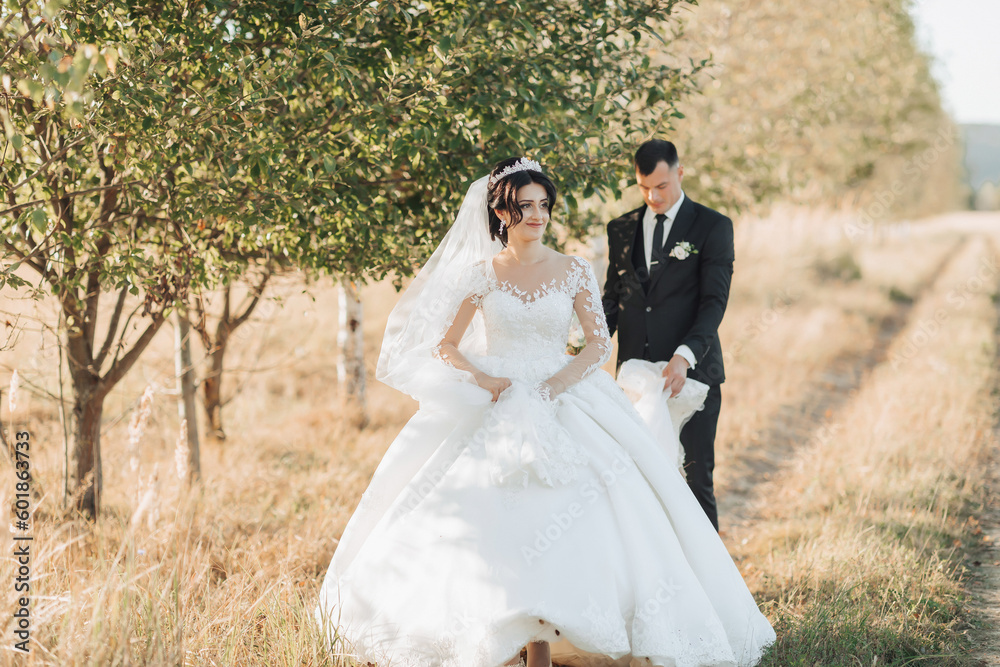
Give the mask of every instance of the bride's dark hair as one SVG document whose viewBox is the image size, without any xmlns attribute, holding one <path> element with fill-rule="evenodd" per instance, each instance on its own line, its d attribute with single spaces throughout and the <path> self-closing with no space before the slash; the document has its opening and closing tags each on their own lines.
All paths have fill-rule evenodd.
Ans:
<svg viewBox="0 0 1000 667">
<path fill-rule="evenodd" d="M 555 207 L 557 193 L 553 181 L 542 172 L 528 169 L 516 172 L 501 178 L 494 177 L 523 158 L 513 157 L 497 163 L 492 172 L 487 194 L 489 225 L 491 240 L 499 239 L 506 248 L 508 238 L 507 227 L 502 228 L 502 221 L 497 214 L 497 210 L 508 211 L 511 217 L 510 228 L 516 225 L 522 220 L 522 214 L 517 202 L 517 193 L 520 188 L 533 183 L 540 185 L 546 190 L 550 214 Z"/>
</svg>

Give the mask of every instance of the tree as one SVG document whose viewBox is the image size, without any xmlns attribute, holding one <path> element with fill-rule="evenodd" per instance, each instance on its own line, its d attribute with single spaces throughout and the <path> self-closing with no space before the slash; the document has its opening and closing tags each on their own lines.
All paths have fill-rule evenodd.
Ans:
<svg viewBox="0 0 1000 667">
<path fill-rule="evenodd" d="M 267 261 L 359 279 L 411 272 L 438 240 L 468 183 L 498 158 L 527 152 L 548 166 L 571 196 L 615 187 L 627 168 L 626 156 L 635 142 L 668 123 L 700 64 L 671 67 L 649 63 L 650 44 L 659 39 L 650 26 L 669 20 L 678 0 L 641 3 L 558 0 L 549 4 L 452 0 L 441 2 L 269 2 L 52 1 L 42 6 L 26 0 L 0 14 L 4 48 L 0 59 L 5 139 L 1 179 L 6 195 L 2 232 L 9 262 L 1 273 L 4 285 L 22 285 L 13 268 L 29 266 L 59 301 L 67 324 L 66 346 L 74 395 L 73 472 L 78 508 L 94 516 L 98 513 L 101 483 L 100 426 L 104 398 L 142 354 L 173 308 L 193 290 L 232 284 L 252 261 Z M 100 308 L 105 295 L 114 297 L 110 314 Z"/>
<path fill-rule="evenodd" d="M 667 61 L 690 54 L 713 52 L 713 66 L 702 72 L 701 92 L 679 105 L 687 119 L 674 135 L 687 161 L 686 189 L 699 200 L 727 209 L 750 207 L 756 203 L 783 200 L 808 205 L 849 202 L 863 207 L 877 197 L 894 199 L 890 208 L 904 214 L 935 212 L 956 203 L 958 146 L 953 127 L 942 108 L 927 56 L 919 50 L 907 0 L 844 0 L 834 3 L 817 0 L 776 0 L 766 3 L 738 0 L 700 5 L 685 24 L 685 34 L 659 57 Z"/>
<path fill-rule="evenodd" d="M 183 456 L 183 463 L 178 460 L 178 470 L 185 472 L 183 481 L 190 483 L 199 479 L 201 474 L 200 461 L 200 444 L 195 403 L 195 375 L 191 352 L 191 328 L 186 308 L 178 308 L 174 310 L 175 318 L 175 364 L 178 381 L 178 409 L 183 431 L 179 436 L 179 441 L 186 441 L 186 447 L 175 456 Z"/>
<path fill-rule="evenodd" d="M 363 309 L 360 293 L 357 284 L 350 280 L 342 279 L 338 281 L 339 315 L 338 350 L 338 361 L 337 365 L 340 400 L 343 407 L 357 413 L 359 426 L 363 427 L 368 424 L 365 371 L 364 364 Z"/>
<path fill-rule="evenodd" d="M 251 288 L 244 300 L 234 308 L 232 304 L 232 285 L 227 284 L 222 287 L 220 311 L 214 317 L 209 314 L 209 302 L 200 291 L 193 299 L 193 312 L 195 316 L 191 324 L 199 334 L 208 359 L 208 369 L 202 380 L 202 401 L 209 424 L 209 433 L 218 442 L 226 439 L 222 418 L 222 409 L 226 402 L 222 395 L 225 355 L 232 337 L 236 330 L 247 322 L 260 303 L 264 291 L 274 272 L 274 266 L 269 263 L 260 268 L 259 275 L 244 275 Z M 214 321 L 214 331 L 210 323 Z"/>
</svg>

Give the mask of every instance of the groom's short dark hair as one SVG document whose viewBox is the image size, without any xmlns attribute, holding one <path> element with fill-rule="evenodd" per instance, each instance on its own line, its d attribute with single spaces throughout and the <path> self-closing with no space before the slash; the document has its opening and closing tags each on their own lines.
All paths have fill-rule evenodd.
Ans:
<svg viewBox="0 0 1000 667">
<path fill-rule="evenodd" d="M 643 143 L 637 150 L 634 157 L 635 168 L 644 176 L 651 174 L 656 168 L 657 164 L 662 161 L 667 163 L 670 168 L 678 166 L 679 160 L 677 149 L 673 143 L 662 139 L 652 139 Z"/>
</svg>

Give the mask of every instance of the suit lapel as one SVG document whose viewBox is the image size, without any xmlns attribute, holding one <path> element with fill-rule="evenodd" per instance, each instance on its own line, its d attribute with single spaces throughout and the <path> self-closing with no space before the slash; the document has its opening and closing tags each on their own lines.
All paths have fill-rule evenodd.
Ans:
<svg viewBox="0 0 1000 667">
<path fill-rule="evenodd" d="M 685 195 L 685 199 L 681 205 L 671 227 L 664 245 L 664 258 L 661 264 L 651 277 L 650 293 L 652 292 L 661 276 L 668 271 L 671 265 L 679 260 L 668 255 L 678 242 L 685 240 L 696 218 L 694 204 L 690 198 Z"/>
<path fill-rule="evenodd" d="M 625 265 L 630 271 L 632 277 L 638 280 L 637 271 L 633 258 L 636 236 L 645 212 L 645 205 L 634 214 L 627 216 L 624 220 L 620 228 L 621 236 L 622 257 Z"/>
</svg>

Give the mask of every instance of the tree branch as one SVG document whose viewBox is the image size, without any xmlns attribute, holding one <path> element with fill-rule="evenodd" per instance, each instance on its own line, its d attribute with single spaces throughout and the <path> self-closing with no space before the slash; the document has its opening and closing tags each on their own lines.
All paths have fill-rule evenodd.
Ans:
<svg viewBox="0 0 1000 667">
<path fill-rule="evenodd" d="M 0 26 L 0 31 L 6 28 L 9 23 L 20 13 L 26 12 L 31 0 L 25 0 L 21 5 L 17 11 L 12 11 Z"/>
<path fill-rule="evenodd" d="M 191 325 L 199 335 L 203 346 L 207 352 L 210 352 L 212 347 L 212 341 L 208 331 L 206 311 L 202 294 L 200 292 L 194 296 L 192 308 L 189 313 L 193 311 L 197 317 L 191 319 Z"/>
<path fill-rule="evenodd" d="M 125 355 L 116 361 L 100 381 L 100 385 L 103 391 L 107 392 L 117 384 L 131 368 L 166 320 L 162 312 L 153 315 L 152 321 L 132 347 Z"/>
<path fill-rule="evenodd" d="M 64 198 L 71 198 L 90 194 L 110 189 L 117 189 L 133 185 L 145 183 L 138 179 L 132 181 L 119 183 L 106 186 L 99 186 L 83 190 L 65 193 L 61 196 Z M 16 213 L 21 209 L 36 204 L 46 203 L 49 200 L 43 199 L 37 199 L 21 203 L 0 211 L 0 216 L 6 215 L 12 213 Z"/>
<path fill-rule="evenodd" d="M 106 255 L 112 245 L 105 231 L 98 239 L 95 245 L 96 263 L 93 256 L 88 259 L 93 263 L 87 277 L 86 310 L 86 319 L 84 323 L 84 332 L 91 349 L 94 349 L 99 302 L 101 293 L 100 278 L 100 267 Z M 106 227 L 117 205 L 117 190 L 114 183 L 116 172 L 113 167 L 104 164 L 104 155 L 97 156 L 101 165 L 102 175 L 102 183 L 106 188 L 102 193 L 97 226 Z M 101 364 L 97 360 L 96 364 L 98 371 Z M 113 329 L 108 336 L 113 336 Z"/>
<path fill-rule="evenodd" d="M 59 295 L 59 299 L 67 325 L 67 335 L 69 342 L 69 353 L 67 357 L 71 373 L 75 374 L 83 370 L 99 375 L 93 369 L 92 349 L 88 346 L 78 346 L 73 339 L 82 337 L 82 325 L 83 317 L 80 313 L 75 298 L 75 294 L 71 294 L 69 290 L 64 289 Z M 73 328 L 79 328 L 78 332 Z"/>
<path fill-rule="evenodd" d="M 127 287 L 123 287 L 119 292 L 116 304 L 108 328 L 107 335 L 101 348 L 95 359 L 94 363 L 96 368 L 100 369 L 113 343 L 123 309 L 127 294 Z"/>
<path fill-rule="evenodd" d="M 20 261 L 25 263 L 34 270 L 47 281 L 49 281 L 51 274 L 42 264 L 34 260 L 28 255 L 26 255 L 15 246 L 9 242 L 5 242 L 5 247 L 17 256 Z"/>
<path fill-rule="evenodd" d="M 85 302 L 84 320 L 82 323 L 82 330 L 88 346 L 92 351 L 94 348 L 96 329 L 96 323 L 100 298 L 101 290 L 99 278 L 99 270 L 95 264 L 95 267 L 87 273 L 87 281 L 86 292 L 84 296 Z"/>
<path fill-rule="evenodd" d="M 39 21 L 29 28 L 27 19 L 27 8 L 30 3 L 26 1 L 20 8 L 21 12 L 24 16 L 25 27 L 28 28 L 25 34 L 14 44 L 8 50 L 0 59 L 0 67 L 24 41 L 26 39 L 33 36 L 35 32 L 45 22 Z M 12 16 L 5 21 L 4 28 L 14 15 L 12 12 Z"/>
<path fill-rule="evenodd" d="M 98 157 L 102 172 L 102 186 L 106 188 L 101 194 L 99 212 L 97 219 L 99 225 L 104 226 L 108 225 L 118 207 L 118 194 L 121 184 L 115 182 L 117 172 L 114 166 L 105 164 L 105 156 L 102 145 L 102 154 Z"/>
<path fill-rule="evenodd" d="M 15 190 L 40 175 L 47 169 L 49 165 L 63 157 L 70 149 L 85 142 L 90 136 L 84 136 L 66 145 L 56 153 L 52 155 L 41 164 L 37 168 L 34 173 L 27 176 L 18 183 L 11 187 L 11 190 Z M 21 206 L 27 205 L 34 202 L 29 202 Z M 39 143 L 44 145 L 44 141 Z M 0 212 L 1 214 L 6 212 Z"/>
<path fill-rule="evenodd" d="M 215 345 L 218 345 L 223 343 L 228 336 L 230 329 L 229 330 L 231 307 L 231 288 L 228 284 L 225 288 L 223 302 L 223 308 L 216 331 Z"/>
<path fill-rule="evenodd" d="M 270 264 L 268 264 L 262 277 L 258 284 L 253 289 L 253 296 L 249 303 L 240 315 L 237 316 L 230 328 L 230 333 L 244 323 L 249 317 L 258 304 L 267 283 L 273 274 L 273 270 Z"/>
</svg>

